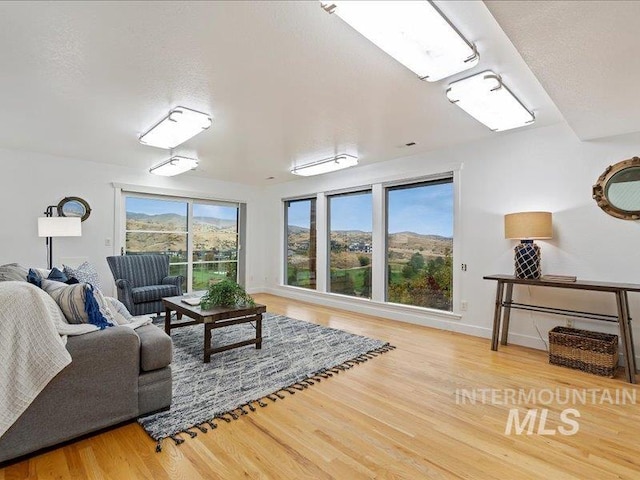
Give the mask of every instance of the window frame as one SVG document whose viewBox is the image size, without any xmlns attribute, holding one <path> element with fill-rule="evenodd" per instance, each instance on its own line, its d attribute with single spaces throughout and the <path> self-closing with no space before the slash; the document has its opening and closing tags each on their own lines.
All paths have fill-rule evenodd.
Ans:
<svg viewBox="0 0 640 480">
<path fill-rule="evenodd" d="M 404 307 L 419 308 L 435 311 L 450 313 L 454 313 L 455 309 L 455 293 L 457 289 L 455 286 L 455 259 L 456 225 L 457 209 L 456 204 L 457 190 L 456 179 L 453 171 L 422 178 L 414 179 L 407 181 L 401 181 L 391 182 L 382 185 L 384 201 L 383 209 L 384 215 L 383 229 L 384 239 L 384 268 L 385 274 L 383 284 L 383 296 L 382 301 L 388 305 L 399 305 Z M 389 281 L 387 272 L 389 267 L 389 192 L 395 190 L 400 190 L 420 187 L 425 186 L 447 184 L 452 184 L 452 199 L 453 203 L 452 208 L 452 242 L 451 251 L 452 267 L 451 290 L 451 310 L 445 310 L 432 307 L 428 307 L 394 302 L 389 301 Z"/>
<path fill-rule="evenodd" d="M 194 235 L 192 228 L 194 221 L 193 208 L 194 204 L 199 204 L 230 207 L 235 207 L 237 211 L 236 218 L 237 257 L 236 262 L 236 283 L 245 286 L 246 272 L 245 249 L 246 241 L 246 203 L 230 200 L 224 200 L 202 197 L 196 194 L 158 193 L 142 188 L 138 189 L 114 184 L 116 200 L 115 202 L 117 223 L 116 227 L 117 241 L 115 245 L 118 251 L 113 253 L 123 255 L 126 251 L 126 197 L 132 197 L 153 199 L 157 200 L 183 202 L 187 204 L 187 245 L 186 262 L 178 262 L 173 265 L 187 265 L 186 293 L 193 292 L 193 266 L 205 263 L 222 263 L 222 261 L 216 262 L 193 262 L 194 251 L 193 240 Z"/>
<path fill-rule="evenodd" d="M 314 294 L 331 302 L 330 298 L 334 297 L 336 306 L 340 306 L 343 299 L 349 299 L 350 304 L 366 309 L 368 305 L 373 305 L 386 311 L 419 316 L 427 314 L 446 319 L 461 319 L 460 307 L 463 290 L 463 276 L 458 265 L 465 260 L 462 255 L 463 233 L 460 222 L 461 202 L 461 182 L 463 165 L 456 162 L 443 162 L 440 167 L 436 166 L 429 172 L 422 171 L 409 174 L 390 175 L 385 178 L 366 179 L 363 183 L 343 188 L 309 191 L 282 198 L 283 201 L 317 196 L 317 291 L 303 289 L 309 294 Z M 387 227 L 386 188 L 391 187 L 431 182 L 440 179 L 452 179 L 453 193 L 453 238 L 452 259 L 453 263 L 452 276 L 452 311 L 447 311 L 433 308 L 386 302 L 387 248 Z M 330 292 L 329 283 L 329 240 L 330 232 L 328 206 L 329 202 L 328 197 L 338 194 L 370 190 L 372 192 L 373 214 L 371 293 L 371 299 L 349 296 Z M 279 287 L 302 293 L 297 287 L 286 285 L 283 269 L 287 258 L 281 259 L 281 267 Z M 286 239 L 284 223 L 284 215 L 281 214 L 281 253 L 286 256 Z"/>
<path fill-rule="evenodd" d="M 318 243 L 318 199 L 317 195 L 306 196 L 282 199 L 282 210 L 284 214 L 284 226 L 283 230 L 284 234 L 283 245 L 283 267 L 282 284 L 288 287 L 299 288 L 308 291 L 318 291 L 319 271 L 318 253 L 320 241 Z M 293 202 L 302 202 L 305 201 L 310 201 L 315 211 L 315 221 L 313 225 L 315 232 L 313 236 L 310 233 L 310 249 L 311 247 L 311 237 L 315 237 L 315 285 L 313 288 L 296 285 L 290 285 L 288 282 L 288 268 L 289 264 L 288 257 L 289 244 L 288 240 L 289 234 L 289 221 L 288 217 L 289 209 L 289 205 Z M 310 215 L 310 231 L 311 229 L 311 213 Z"/>
<path fill-rule="evenodd" d="M 374 226 L 375 222 L 374 215 L 375 208 L 374 201 L 374 189 L 372 185 L 367 185 L 354 188 L 339 190 L 324 193 L 326 203 L 325 216 L 324 220 L 326 228 L 326 256 L 325 277 L 326 279 L 325 292 L 334 295 L 338 295 L 347 298 L 354 298 L 369 301 L 374 300 L 373 289 L 374 277 L 373 256 L 376 249 L 374 239 Z M 369 296 L 365 297 L 334 292 L 331 291 L 331 199 L 335 197 L 363 194 L 368 193 L 371 197 L 371 219 L 372 223 L 371 240 L 371 247 L 370 278 L 371 286 Z"/>
</svg>

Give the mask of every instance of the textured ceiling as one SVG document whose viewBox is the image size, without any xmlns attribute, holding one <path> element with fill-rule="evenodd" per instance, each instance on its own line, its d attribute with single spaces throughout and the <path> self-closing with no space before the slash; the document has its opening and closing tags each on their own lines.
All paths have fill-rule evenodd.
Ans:
<svg viewBox="0 0 640 480">
<path fill-rule="evenodd" d="M 640 20 L 640 1 L 513 1 L 497 0 L 486 2 L 489 9 L 560 110 L 571 127 L 581 139 L 586 140 L 640 131 L 640 62 L 639 58 L 640 38 L 638 27 Z"/>
<path fill-rule="evenodd" d="M 175 153 L 198 156 L 202 162 L 198 171 L 187 174 L 253 184 L 292 180 L 291 166 L 342 152 L 358 154 L 363 165 L 511 132 L 493 133 L 447 101 L 444 91 L 451 80 L 493 68 L 537 116 L 533 129 L 562 121 L 561 114 L 482 2 L 438 2 L 439 6 L 480 51 L 480 63 L 474 69 L 445 81 L 430 83 L 419 81 L 415 75 L 371 44 L 335 16 L 326 14 L 316 2 L 22 2 L 0 2 L 0 90 L 4 96 L 0 113 L 0 147 L 29 150 L 99 162 L 130 166 L 144 170 L 169 156 L 165 151 L 139 144 L 136 137 L 178 104 L 213 114 L 213 127 L 177 149 Z M 404 147 L 407 142 L 417 142 L 414 147 Z"/>
</svg>

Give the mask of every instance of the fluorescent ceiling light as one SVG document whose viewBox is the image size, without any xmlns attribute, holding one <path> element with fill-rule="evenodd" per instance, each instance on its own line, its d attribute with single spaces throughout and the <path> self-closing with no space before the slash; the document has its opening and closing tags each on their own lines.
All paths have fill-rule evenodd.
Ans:
<svg viewBox="0 0 640 480">
<path fill-rule="evenodd" d="M 198 165 L 198 160 L 196 159 L 180 156 L 175 156 L 149 169 L 152 174 L 164 176 L 174 176 L 196 168 Z"/>
<path fill-rule="evenodd" d="M 211 117 L 207 114 L 179 106 L 170 111 L 168 115 L 142 135 L 139 139 L 141 143 L 148 145 L 166 149 L 172 149 L 188 140 L 202 131 L 208 129 L 212 123 Z"/>
<path fill-rule="evenodd" d="M 377 46 L 414 72 L 422 79 L 433 82 L 471 68 L 479 62 L 479 56 L 474 46 L 467 41 L 430 1 L 321 1 L 322 8 L 326 11 L 337 15 Z"/>
<path fill-rule="evenodd" d="M 502 81 L 500 76 L 491 71 L 486 71 L 455 82 L 449 85 L 446 93 L 449 100 L 480 122 L 495 131 L 503 131 L 528 125 L 533 123 L 535 119 L 534 115 L 513 94 Z"/>
<path fill-rule="evenodd" d="M 334 157 L 329 158 L 307 164 L 295 167 L 290 172 L 294 174 L 304 176 L 310 176 L 322 174 L 358 165 L 358 161 L 357 157 L 347 154 L 341 154 Z"/>
</svg>

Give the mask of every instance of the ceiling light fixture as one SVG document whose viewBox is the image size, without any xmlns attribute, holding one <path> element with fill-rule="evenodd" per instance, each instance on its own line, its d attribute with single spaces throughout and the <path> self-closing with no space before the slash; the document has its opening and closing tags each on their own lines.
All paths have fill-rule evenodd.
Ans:
<svg viewBox="0 0 640 480">
<path fill-rule="evenodd" d="M 180 156 L 174 156 L 169 159 L 161 163 L 150 168 L 150 173 L 162 176 L 173 176 L 195 169 L 198 165 L 198 160 L 196 159 Z"/>
<path fill-rule="evenodd" d="M 211 117 L 207 114 L 183 107 L 179 106 L 170 111 L 168 115 L 142 135 L 140 136 L 139 141 L 144 144 L 166 149 L 171 149 L 183 143 L 204 130 L 208 129 L 212 123 Z"/>
<path fill-rule="evenodd" d="M 502 131 L 529 125 L 535 121 L 535 117 L 508 88 L 502 81 L 500 76 L 491 71 L 486 71 L 450 84 L 446 92 L 448 99 L 477 120 L 494 131 Z"/>
<path fill-rule="evenodd" d="M 358 164 L 358 158 L 348 154 L 341 154 L 336 156 L 295 167 L 291 171 L 292 174 L 303 176 L 310 176 L 322 174 L 351 167 Z"/>
<path fill-rule="evenodd" d="M 479 55 L 474 45 L 468 42 L 431 1 L 321 1 L 322 8 L 329 13 L 337 15 L 370 41 L 418 75 L 421 79 L 434 82 L 471 68 L 479 63 Z"/>
</svg>

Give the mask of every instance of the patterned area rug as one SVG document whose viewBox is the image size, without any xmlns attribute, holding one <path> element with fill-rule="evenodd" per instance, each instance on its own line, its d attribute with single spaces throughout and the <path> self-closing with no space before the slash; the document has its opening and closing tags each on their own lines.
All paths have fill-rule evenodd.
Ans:
<svg viewBox="0 0 640 480">
<path fill-rule="evenodd" d="M 171 438 L 179 445 L 187 438 L 217 427 L 217 421 L 230 422 L 273 401 L 282 399 L 378 355 L 393 349 L 388 343 L 311 323 L 266 313 L 263 320 L 263 336 L 262 349 L 258 350 L 252 345 L 234 349 L 212 355 L 210 364 L 203 363 L 203 325 L 188 326 L 173 330 L 174 356 L 172 365 L 173 377 L 173 400 L 170 410 L 139 418 L 138 422 L 157 443 L 156 451 L 160 451 L 162 439 Z M 220 346 L 255 337 L 254 325 L 248 323 L 212 330 L 213 346 Z"/>
</svg>

